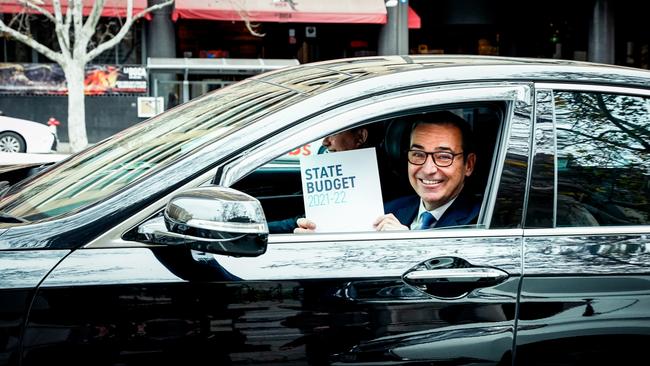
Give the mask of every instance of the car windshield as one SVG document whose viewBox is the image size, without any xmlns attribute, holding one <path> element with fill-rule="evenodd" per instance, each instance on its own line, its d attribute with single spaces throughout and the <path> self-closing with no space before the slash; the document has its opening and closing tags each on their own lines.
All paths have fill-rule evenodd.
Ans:
<svg viewBox="0 0 650 366">
<path fill-rule="evenodd" d="M 7 192 L 0 207 L 0 212 L 31 221 L 38 220 L 69 213 L 99 201 L 130 184 L 158 170 L 208 142 L 219 138 L 295 101 L 301 96 L 295 90 L 253 80 L 247 80 L 201 97 L 121 132 L 53 167 L 45 173 L 16 185 Z"/>
</svg>

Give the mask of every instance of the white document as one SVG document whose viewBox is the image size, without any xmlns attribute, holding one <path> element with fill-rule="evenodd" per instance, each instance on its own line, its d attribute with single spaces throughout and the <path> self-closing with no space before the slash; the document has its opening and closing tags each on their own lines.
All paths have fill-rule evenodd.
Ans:
<svg viewBox="0 0 650 366">
<path fill-rule="evenodd" d="M 335 232 L 368 231 L 374 230 L 372 223 L 383 214 L 383 205 L 375 148 L 354 150 L 301 157 L 300 161 L 302 184 L 306 217 L 317 224 L 316 232 Z"/>
</svg>

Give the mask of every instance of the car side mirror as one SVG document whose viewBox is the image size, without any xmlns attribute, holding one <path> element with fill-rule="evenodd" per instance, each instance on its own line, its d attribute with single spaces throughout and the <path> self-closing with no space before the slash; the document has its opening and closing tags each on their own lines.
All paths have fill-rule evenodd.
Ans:
<svg viewBox="0 0 650 366">
<path fill-rule="evenodd" d="M 268 236 L 268 228 L 261 204 L 257 199 L 234 189 L 216 186 L 206 186 L 183 191 L 173 196 L 167 205 L 163 213 L 163 218 L 154 219 L 142 225 L 138 231 L 146 237 L 148 242 L 167 245 L 183 245 L 198 251 L 235 256 L 259 256 L 266 251 Z"/>
</svg>

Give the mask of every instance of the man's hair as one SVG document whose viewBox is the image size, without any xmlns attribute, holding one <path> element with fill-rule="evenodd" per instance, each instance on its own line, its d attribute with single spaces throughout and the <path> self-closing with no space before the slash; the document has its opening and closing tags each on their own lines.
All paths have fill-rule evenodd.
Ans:
<svg viewBox="0 0 650 366">
<path fill-rule="evenodd" d="M 384 136 L 384 132 L 383 125 L 379 123 L 372 123 L 350 128 L 348 131 L 355 133 L 360 130 L 365 129 L 368 133 L 365 143 L 360 147 L 362 148 L 379 146 L 383 140 Z"/>
<path fill-rule="evenodd" d="M 456 114 L 449 111 L 439 111 L 430 113 L 417 115 L 410 117 L 412 118 L 411 135 L 417 126 L 423 124 L 451 125 L 454 126 L 460 130 L 462 139 L 461 143 L 461 147 L 463 151 L 463 157 L 466 158 L 468 154 L 474 152 L 474 146 L 472 130 L 468 122 Z"/>
</svg>

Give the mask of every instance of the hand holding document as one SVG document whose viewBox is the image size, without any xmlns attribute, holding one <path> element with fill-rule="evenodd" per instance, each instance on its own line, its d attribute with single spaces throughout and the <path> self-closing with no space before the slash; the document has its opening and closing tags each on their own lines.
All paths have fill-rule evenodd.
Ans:
<svg viewBox="0 0 650 366">
<path fill-rule="evenodd" d="M 323 232 L 373 231 L 373 221 L 383 213 L 383 206 L 376 155 L 374 148 L 368 148 L 310 156 L 301 158 L 300 162 L 306 218 L 316 223 L 316 232 Z"/>
</svg>

